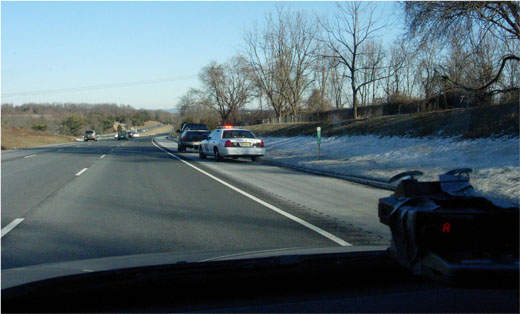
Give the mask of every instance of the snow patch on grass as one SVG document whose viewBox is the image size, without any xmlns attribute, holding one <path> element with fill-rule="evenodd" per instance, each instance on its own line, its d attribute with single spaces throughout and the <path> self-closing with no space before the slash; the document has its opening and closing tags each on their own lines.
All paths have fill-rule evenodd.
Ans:
<svg viewBox="0 0 520 314">
<path fill-rule="evenodd" d="M 520 199 L 520 172 L 519 141 L 518 137 L 484 138 L 467 140 L 456 138 L 437 138 L 381 137 L 368 135 L 366 136 L 351 136 L 323 137 L 321 144 L 321 158 L 317 161 L 317 147 L 316 138 L 307 136 L 291 137 L 263 137 L 267 150 L 265 159 L 312 169 L 329 171 L 347 175 L 357 175 L 386 180 L 402 171 L 417 170 L 424 172 L 423 180 L 436 180 L 439 174 L 457 168 L 472 168 L 471 182 L 477 191 L 486 196 L 495 199 L 504 199 L 516 202 Z"/>
</svg>

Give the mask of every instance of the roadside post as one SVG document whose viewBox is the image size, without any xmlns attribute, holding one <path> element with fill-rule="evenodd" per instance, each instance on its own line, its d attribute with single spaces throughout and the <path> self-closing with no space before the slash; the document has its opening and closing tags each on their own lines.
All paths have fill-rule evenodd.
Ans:
<svg viewBox="0 0 520 314">
<path fill-rule="evenodd" d="M 317 137 L 318 153 L 318 160 L 320 160 L 320 152 L 321 136 L 321 127 L 317 127 Z"/>
</svg>

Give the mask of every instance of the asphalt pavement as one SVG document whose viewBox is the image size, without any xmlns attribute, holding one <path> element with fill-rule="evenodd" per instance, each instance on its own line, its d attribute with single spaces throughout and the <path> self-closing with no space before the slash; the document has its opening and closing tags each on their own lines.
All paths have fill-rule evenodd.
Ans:
<svg viewBox="0 0 520 314">
<path fill-rule="evenodd" d="M 277 203 L 288 211 L 311 222 L 349 242 L 354 245 L 387 245 L 390 241 L 391 235 L 388 227 L 379 222 L 377 207 L 379 199 L 391 195 L 392 191 L 377 188 L 333 177 L 313 174 L 283 167 L 257 162 L 252 162 L 248 159 L 226 159 L 222 162 L 217 162 L 210 156 L 204 160 L 199 159 L 197 151 L 189 148 L 186 153 L 177 153 L 177 142 L 164 136 L 154 137 L 154 142 L 160 147 L 198 167 L 228 181 L 240 186 L 273 203 Z M 269 153 L 268 146 L 265 154 Z"/>
<path fill-rule="evenodd" d="M 293 217 L 275 211 L 267 205 L 247 196 L 247 187 L 240 193 L 164 152 L 153 144 L 149 136 L 127 141 L 106 140 L 95 142 L 80 142 L 43 148 L 2 152 L 2 213 L 1 217 L 2 235 L 2 269 L 38 264 L 104 257 L 151 253 L 233 250 L 254 251 L 269 249 L 301 247 L 326 247 L 351 244 L 335 241 L 333 235 Z"/>
<path fill-rule="evenodd" d="M 165 138 L 143 137 L 127 141 L 105 140 L 94 142 L 78 142 L 38 148 L 2 152 L 1 181 L 2 269 L 38 264 L 104 257 L 152 253 L 238 250 L 244 252 L 283 248 L 379 245 L 388 243 L 389 233 L 377 220 L 377 198 L 389 193 L 336 179 L 306 174 L 243 160 L 217 163 L 210 158 L 203 162 L 196 160 L 196 154 L 178 154 L 170 147 L 169 151 L 157 143 Z"/>
</svg>

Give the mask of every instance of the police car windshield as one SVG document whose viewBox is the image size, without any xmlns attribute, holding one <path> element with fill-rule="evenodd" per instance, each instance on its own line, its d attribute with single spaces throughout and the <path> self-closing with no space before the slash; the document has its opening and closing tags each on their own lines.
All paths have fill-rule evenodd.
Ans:
<svg viewBox="0 0 520 314">
<path fill-rule="evenodd" d="M 226 130 L 228 131 L 224 131 L 223 134 L 222 138 L 255 138 L 255 136 L 250 131 L 242 130 Z"/>
</svg>

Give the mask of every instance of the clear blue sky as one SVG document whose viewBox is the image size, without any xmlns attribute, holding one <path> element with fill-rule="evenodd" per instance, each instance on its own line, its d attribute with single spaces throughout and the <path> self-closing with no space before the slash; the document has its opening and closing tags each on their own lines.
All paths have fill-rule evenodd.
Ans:
<svg viewBox="0 0 520 314">
<path fill-rule="evenodd" d="M 1 2 L 1 81 L 2 103 L 12 103 L 18 105 L 28 102 L 72 102 L 128 104 L 137 108 L 166 109 L 175 107 L 179 97 L 191 87 L 198 87 L 197 73 L 212 60 L 222 62 L 236 54 L 242 44 L 245 31 L 251 27 L 254 21 L 262 22 L 265 13 L 273 11 L 279 3 L 275 2 Z M 285 7 L 305 9 L 308 13 L 331 14 L 336 4 L 329 2 L 284 2 Z M 55 90 L 93 86 L 108 86 L 134 82 L 143 82 L 148 84 L 129 84 L 111 88 L 72 91 L 50 92 Z M 389 13 L 398 9 L 395 3 L 381 3 L 382 9 Z M 30 95 L 26 92 L 47 91 Z M 397 28 L 390 33 L 397 33 Z"/>
</svg>

